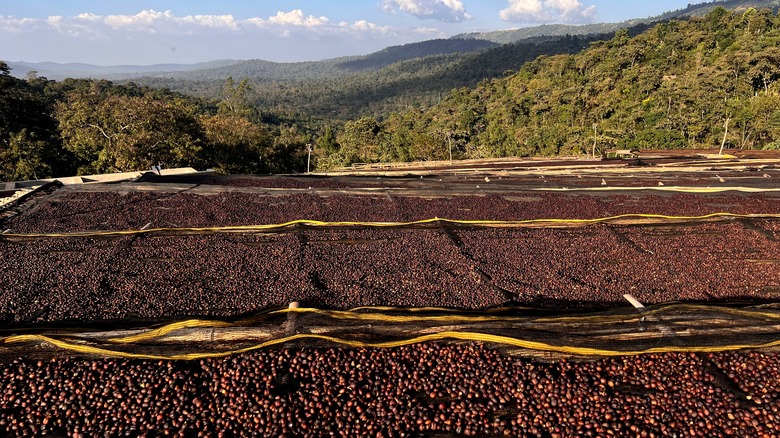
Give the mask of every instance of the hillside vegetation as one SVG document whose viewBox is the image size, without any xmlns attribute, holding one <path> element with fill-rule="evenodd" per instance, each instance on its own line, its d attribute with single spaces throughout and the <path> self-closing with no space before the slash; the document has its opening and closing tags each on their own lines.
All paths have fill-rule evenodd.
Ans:
<svg viewBox="0 0 780 438">
<path fill-rule="evenodd" d="M 434 40 L 391 47 L 369 55 L 299 63 L 276 63 L 259 60 L 251 60 L 212 69 L 204 69 L 188 72 L 173 72 L 132 79 L 137 82 L 151 87 L 162 87 L 206 98 L 218 98 L 221 85 L 225 77 L 246 78 L 252 83 L 251 104 L 268 111 L 340 121 L 369 116 L 380 118 L 389 113 L 412 108 L 423 109 L 436 104 L 454 88 L 473 87 L 482 80 L 502 77 L 508 71 L 518 70 L 524 63 L 542 55 L 575 54 L 588 47 L 591 42 L 610 39 L 618 29 L 625 29 L 633 36 L 643 32 L 656 23 L 682 17 L 701 17 L 718 7 L 727 7 L 741 14 L 749 8 L 777 10 L 780 0 L 728 0 L 690 5 L 683 9 L 668 12 L 659 16 L 622 22 L 585 25 L 545 25 L 506 31 L 459 35 L 449 39 Z"/>
<path fill-rule="evenodd" d="M 441 159 L 462 158 L 590 153 L 608 147 L 635 148 L 685 148 L 718 146 L 724 141 L 729 148 L 779 148 L 780 135 L 780 19 L 769 10 L 736 12 L 717 7 L 704 17 L 659 24 L 633 38 L 624 30 L 618 31 L 611 40 L 591 44 L 587 50 L 575 55 L 541 56 L 508 77 L 484 81 L 474 88 L 462 88 L 452 92 L 437 105 L 425 111 L 413 110 L 394 114 L 382 120 L 366 117 L 347 123 L 338 139 L 339 148 L 330 150 L 320 162 L 323 167 L 359 162 Z"/>
<path fill-rule="evenodd" d="M 593 35 L 585 37 L 568 37 L 527 41 L 506 45 L 473 40 L 437 40 L 389 48 L 371 55 L 316 62 L 280 64 L 257 60 L 249 61 L 217 69 L 139 78 L 135 82 L 152 87 L 169 89 L 210 99 L 218 98 L 225 77 L 246 78 L 253 86 L 248 98 L 253 105 L 268 111 L 342 121 L 363 116 L 377 116 L 412 107 L 428 107 L 436 103 L 454 88 L 473 86 L 485 78 L 501 77 L 507 70 L 516 70 L 526 62 L 544 54 L 576 53 L 587 47 L 590 42 L 610 37 L 605 35 Z"/>
<path fill-rule="evenodd" d="M 685 8 L 666 12 L 658 16 L 646 18 L 638 18 L 616 23 L 600 23 L 580 25 L 551 24 L 508 30 L 468 33 L 456 35 L 452 38 L 467 39 L 478 39 L 503 44 L 512 43 L 532 38 L 574 35 L 580 36 L 598 34 L 613 33 L 620 29 L 633 27 L 642 24 L 648 24 L 675 19 L 683 19 L 704 16 L 716 8 L 721 7 L 738 12 L 743 12 L 749 8 L 760 9 L 771 9 L 775 14 L 780 6 L 780 0 L 715 0 L 706 3 L 690 4 Z"/>
<path fill-rule="evenodd" d="M 346 78 L 319 79 L 301 83 L 270 81 L 266 86 L 247 80 L 207 81 L 211 97 L 206 98 L 132 83 L 116 84 L 103 80 L 66 80 L 59 82 L 40 77 L 14 78 L 6 64 L 0 61 L 0 180 L 17 180 L 77 174 L 147 169 L 152 165 L 210 167 L 226 173 L 305 172 L 309 145 L 313 146 L 315 163 L 320 169 L 360 162 L 397 161 L 594 153 L 607 148 L 691 148 L 723 146 L 730 148 L 780 148 L 780 18 L 769 9 L 732 11 L 717 7 L 704 17 L 621 30 L 603 39 L 578 37 L 504 45 L 463 56 L 451 53 L 382 64 L 381 58 L 362 58 L 364 70 Z M 506 65 L 516 65 L 515 71 L 503 71 Z M 492 71 L 497 77 L 479 80 Z M 464 82 L 475 82 L 473 87 L 458 86 Z"/>
<path fill-rule="evenodd" d="M 119 85 L 103 80 L 68 79 L 58 82 L 40 78 L 19 79 L 12 76 L 6 64 L 0 60 L 0 182 L 108 172 L 146 170 L 155 164 L 167 168 L 185 166 L 212 168 L 224 173 L 303 172 L 306 168 L 305 146 L 319 135 L 317 124 L 309 120 L 287 118 L 266 112 L 262 113 L 248 105 L 246 97 L 249 87 L 246 81 L 237 83 L 230 78 L 222 84 L 220 100 L 204 100 L 162 89 L 156 89 L 130 84 Z M 322 130 L 322 138 L 328 138 L 332 131 Z"/>
</svg>

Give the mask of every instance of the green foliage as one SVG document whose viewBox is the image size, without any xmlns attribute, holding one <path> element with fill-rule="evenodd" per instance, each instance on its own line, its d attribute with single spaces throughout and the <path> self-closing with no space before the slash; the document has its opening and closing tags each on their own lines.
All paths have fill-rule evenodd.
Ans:
<svg viewBox="0 0 780 438">
<path fill-rule="evenodd" d="M 69 156 L 62 148 L 56 122 L 52 115 L 52 102 L 44 92 L 50 84 L 45 78 L 31 78 L 27 81 L 12 77 L 6 63 L 0 61 L 0 180 L 17 180 L 40 176 L 49 176 L 55 173 L 69 173 Z"/>
<path fill-rule="evenodd" d="M 67 99 L 57 104 L 56 113 L 65 147 L 75 155 L 81 164 L 79 168 L 81 173 L 98 173 L 147 169 L 154 165 L 169 167 L 196 165 L 201 149 L 201 135 L 194 108 L 183 101 L 174 99 L 159 99 L 148 96 L 126 96 L 110 94 L 72 92 L 67 95 Z"/>
<path fill-rule="evenodd" d="M 10 135 L 7 147 L 0 149 L 0 172 L 9 180 L 22 180 L 37 179 L 42 175 L 47 175 L 51 173 L 51 165 L 47 156 L 47 143 L 43 140 L 36 139 L 34 134 L 30 134 L 25 128 L 18 132 Z"/>
<path fill-rule="evenodd" d="M 544 54 L 577 53 L 591 42 L 603 37 L 598 34 L 580 37 L 567 36 L 526 41 L 500 46 L 482 41 L 466 40 L 439 40 L 391 48 L 363 57 L 302 63 L 280 64 L 263 61 L 249 61 L 221 69 L 179 74 L 173 77 L 136 79 L 149 86 L 164 87 L 207 98 L 225 99 L 224 77 L 242 77 L 248 82 L 245 97 L 250 106 L 274 113 L 298 114 L 305 118 L 316 118 L 342 122 L 367 116 L 376 118 L 411 108 L 426 108 L 436 104 L 455 87 L 474 86 L 485 78 L 502 77 L 506 72 L 519 69 L 524 63 Z"/>
<path fill-rule="evenodd" d="M 726 142 L 729 147 L 752 148 L 775 148 L 780 137 L 780 19 L 768 10 L 735 12 L 715 7 L 704 17 L 658 24 L 633 37 L 634 30 L 622 30 L 606 41 L 594 43 L 577 55 L 541 56 L 525 64 L 512 76 L 482 81 L 472 89 L 462 88 L 443 98 L 441 102 L 422 112 L 415 110 L 392 116 L 364 131 L 382 134 L 361 137 L 345 132 L 339 141 L 347 141 L 352 151 L 368 144 L 373 151 L 397 150 L 400 138 L 408 139 L 409 159 L 432 159 L 446 156 L 452 139 L 457 137 L 454 158 L 475 158 L 530 155 L 584 154 L 592 151 L 594 140 L 597 148 L 707 148 L 719 146 L 729 125 Z M 358 159 L 381 160 L 382 153 L 358 157 L 343 154 L 329 158 L 331 164 L 348 164 Z M 363 125 L 361 120 L 345 125 L 351 129 Z M 395 120 L 409 120 L 406 125 Z"/>
<path fill-rule="evenodd" d="M 595 141 L 597 151 L 609 148 L 682 148 L 717 147 L 725 136 L 729 148 L 779 148 L 780 135 L 780 18 L 768 9 L 727 10 L 718 7 L 738 0 L 710 4 L 706 16 L 631 28 L 606 36 L 543 38 L 491 48 L 483 42 L 441 41 L 384 51 L 374 56 L 289 65 L 258 62 L 233 64 L 229 68 L 245 68 L 251 74 L 191 81 L 153 79 L 149 83 L 173 85 L 204 97 L 199 98 L 131 82 L 118 84 L 103 80 L 67 79 L 59 83 L 31 74 L 24 80 L 11 77 L 8 65 L 0 61 L 0 178 L 10 180 L 93 172 L 147 169 L 150 165 L 212 167 L 223 173 L 305 172 L 309 146 L 318 169 L 357 163 L 591 153 Z M 257 78 L 258 71 L 274 72 L 271 80 Z"/>
<path fill-rule="evenodd" d="M 272 139 L 265 130 L 244 118 L 233 115 L 217 115 L 200 117 L 199 122 L 205 136 L 204 159 L 217 171 L 224 174 L 245 174 L 260 173 L 265 171 L 265 162 L 267 158 L 262 156 L 271 148 Z"/>
<path fill-rule="evenodd" d="M 227 77 L 223 88 L 222 99 L 218 104 L 219 114 L 229 114 L 244 117 L 251 117 L 255 114 L 248 101 L 248 95 L 252 87 L 247 78 L 243 78 L 237 85 L 232 77 Z"/>
<path fill-rule="evenodd" d="M 223 173 L 305 172 L 306 143 L 312 143 L 315 124 L 304 118 L 261 113 L 247 103 L 246 95 L 252 88 L 247 80 L 236 82 L 229 78 L 224 84 L 222 100 L 209 102 L 162 89 L 154 89 L 132 83 L 119 85 L 103 80 L 68 79 L 59 83 L 32 75 L 25 81 L 12 77 L 6 64 L 0 61 L 0 180 L 36 179 L 64 175 L 144 170 L 156 165 L 167 167 L 191 166 L 199 168 L 213 167 Z M 331 129 L 322 152 L 335 149 L 335 133 Z"/>
</svg>

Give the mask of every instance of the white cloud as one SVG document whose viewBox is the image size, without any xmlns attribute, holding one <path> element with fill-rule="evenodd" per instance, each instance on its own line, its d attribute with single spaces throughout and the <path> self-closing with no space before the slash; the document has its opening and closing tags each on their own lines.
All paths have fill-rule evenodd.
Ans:
<svg viewBox="0 0 780 438">
<path fill-rule="evenodd" d="M 435 38 L 446 38 L 446 34 L 440 30 L 435 28 L 420 27 L 412 30 L 414 33 Z"/>
<path fill-rule="evenodd" d="M 151 10 L 144 10 L 135 15 L 110 15 L 103 17 L 97 16 L 91 21 L 99 22 L 115 29 L 138 32 L 173 34 L 182 33 L 189 33 L 200 28 L 234 31 L 238 29 L 238 23 L 232 15 L 192 15 L 180 17 L 176 16 L 169 10 L 162 12 Z"/>
<path fill-rule="evenodd" d="M 87 21 L 96 21 L 100 20 L 101 17 L 98 15 L 90 13 L 80 13 L 76 18 Z"/>
<path fill-rule="evenodd" d="M 194 24 L 209 28 L 224 28 L 234 30 L 238 30 L 238 24 L 232 15 L 197 15 L 193 16 L 188 16 L 183 18 L 182 21 L 186 23 Z"/>
<path fill-rule="evenodd" d="M 434 19 L 446 22 L 459 22 L 472 18 L 467 12 L 461 0 L 383 0 L 383 8 L 386 12 L 394 14 L 400 12 L 404 12 L 422 19 Z"/>
<path fill-rule="evenodd" d="M 579 0 L 508 0 L 508 6 L 499 12 L 499 15 L 502 20 L 521 23 L 548 23 L 552 22 L 567 23 L 585 23 L 594 21 L 596 14 L 596 8 L 594 5 L 588 6 L 583 5 Z"/>
<path fill-rule="evenodd" d="M 385 34 L 392 31 L 390 27 L 382 26 L 361 19 L 352 23 L 343 22 L 333 23 L 329 18 L 322 16 L 305 15 L 302 10 L 297 9 L 289 12 L 280 11 L 275 15 L 265 19 L 257 17 L 237 21 L 232 15 L 199 15 L 177 16 L 169 10 L 164 11 L 144 10 L 134 15 L 98 15 L 90 13 L 82 13 L 73 17 L 53 16 L 43 20 L 30 18 L 19 19 L 8 16 L 0 16 L 0 32 L 18 32 L 43 27 L 66 33 L 76 30 L 109 36 L 118 32 L 134 32 L 169 35 L 187 35 L 208 30 L 225 33 L 252 32 L 263 30 L 271 32 L 306 33 L 310 36 L 312 32 L 325 34 L 367 32 Z"/>
<path fill-rule="evenodd" d="M 276 16 L 270 17 L 267 22 L 271 24 L 282 25 L 288 25 L 313 28 L 330 25 L 330 20 L 326 17 L 315 17 L 311 15 L 307 17 L 300 8 L 286 13 L 279 10 Z"/>
<path fill-rule="evenodd" d="M 42 60 L 60 62 L 86 62 L 106 65 L 131 63 L 144 64 L 170 62 L 190 62 L 226 58 L 240 59 L 259 58 L 280 61 L 298 61 L 367 53 L 392 45 L 409 43 L 415 40 L 416 31 L 377 24 L 366 20 L 347 21 L 333 21 L 329 17 L 309 15 L 298 9 L 290 11 L 280 11 L 273 16 L 238 19 L 231 15 L 177 15 L 170 11 L 143 10 L 136 14 L 120 15 L 100 15 L 87 12 L 70 16 L 52 16 L 45 18 L 20 18 L 0 15 L 0 40 L 12 38 L 16 43 L 12 45 L 0 45 L 0 59 Z"/>
<path fill-rule="evenodd" d="M 46 20 L 47 24 L 53 27 L 58 27 L 63 17 L 61 16 L 49 16 Z"/>
<path fill-rule="evenodd" d="M 29 28 L 37 25 L 38 20 L 27 18 L 23 18 L 19 19 L 12 16 L 4 16 L 0 15 L 0 32 L 5 33 L 15 33 L 23 31 Z"/>
</svg>

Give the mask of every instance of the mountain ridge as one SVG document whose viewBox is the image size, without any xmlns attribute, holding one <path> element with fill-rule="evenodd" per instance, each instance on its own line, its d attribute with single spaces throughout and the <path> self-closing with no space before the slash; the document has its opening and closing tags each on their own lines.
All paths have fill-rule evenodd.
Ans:
<svg viewBox="0 0 780 438">
<path fill-rule="evenodd" d="M 23 77 L 33 70 L 39 75 L 50 79 L 61 80 L 68 77 L 119 80 L 132 80 L 145 77 L 158 78 L 169 78 L 178 77 L 185 80 L 204 80 L 219 77 L 246 77 L 265 80 L 298 80 L 319 79 L 357 72 L 380 69 L 395 63 L 423 57 L 473 53 L 494 48 L 499 45 L 529 41 L 539 42 L 567 36 L 587 36 L 609 34 L 621 29 L 672 19 L 705 15 L 714 8 L 721 6 L 730 10 L 770 8 L 775 12 L 780 8 L 780 0 L 718 0 L 706 3 L 690 4 L 685 8 L 666 12 L 653 17 L 632 19 L 617 23 L 598 23 L 582 25 L 546 24 L 517 29 L 457 34 L 447 39 L 437 39 L 387 47 L 381 50 L 365 55 L 354 55 L 321 60 L 285 63 L 259 59 L 237 60 L 219 60 L 188 64 L 129 65 L 103 66 L 80 63 L 54 63 L 7 62 L 15 77 Z"/>
<path fill-rule="evenodd" d="M 180 64 L 176 63 L 144 65 L 111 65 L 107 66 L 84 63 L 29 62 L 23 61 L 8 61 L 7 63 L 16 77 L 23 77 L 34 70 L 37 76 L 42 76 L 52 79 L 63 79 L 63 75 L 69 73 L 105 75 L 120 75 L 135 72 L 189 71 L 222 67 L 242 62 L 239 60 L 223 59 L 189 64 Z"/>
<path fill-rule="evenodd" d="M 598 23 L 577 25 L 559 24 L 545 24 L 517 29 L 464 33 L 451 36 L 455 39 L 478 39 L 503 44 L 511 43 L 534 37 L 559 37 L 567 35 L 580 36 L 614 32 L 618 30 L 642 24 L 648 24 L 656 22 L 695 16 L 703 16 L 719 6 L 731 10 L 745 9 L 752 7 L 757 9 L 766 8 L 772 9 L 775 14 L 780 7 L 780 0 L 716 0 L 711 2 L 704 3 L 690 4 L 685 8 L 665 12 L 659 15 L 646 18 L 637 18 L 615 23 Z"/>
<path fill-rule="evenodd" d="M 57 80 L 61 80 L 68 77 L 119 80 L 127 80 L 143 77 L 162 78 L 183 75 L 184 79 L 194 72 L 194 79 L 203 79 L 196 76 L 225 77 L 229 76 L 261 78 L 266 80 L 297 79 L 313 79 L 368 70 L 377 70 L 397 62 L 430 56 L 472 53 L 498 47 L 497 43 L 473 39 L 465 40 L 449 38 L 430 40 L 388 47 L 376 52 L 366 55 L 347 56 L 316 61 L 284 62 L 277 62 L 260 59 L 238 60 L 220 60 L 189 64 L 121 65 L 111 66 L 104 66 L 82 63 L 59 63 L 47 62 L 33 63 L 21 61 L 7 63 L 12 69 L 12 75 L 22 78 L 34 69 L 38 75 Z"/>
</svg>

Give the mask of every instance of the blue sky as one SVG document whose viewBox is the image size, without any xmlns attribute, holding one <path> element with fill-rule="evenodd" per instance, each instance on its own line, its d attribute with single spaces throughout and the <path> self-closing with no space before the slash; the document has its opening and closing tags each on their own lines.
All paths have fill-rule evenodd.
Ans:
<svg viewBox="0 0 780 438">
<path fill-rule="evenodd" d="M 285 0 L 281 1 L 151 0 L 0 0 L 0 59 L 10 61 L 83 62 L 104 65 L 131 64 L 186 63 L 223 59 L 262 59 L 279 62 L 316 60 L 341 56 L 367 54 L 388 46 L 450 36 L 466 32 L 508 29 L 547 23 L 565 23 L 576 24 L 620 21 L 632 18 L 642 18 L 685 7 L 691 0 L 480 0 Z"/>
</svg>

